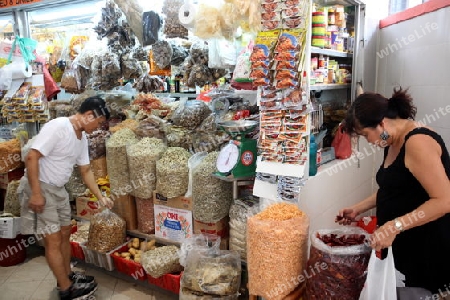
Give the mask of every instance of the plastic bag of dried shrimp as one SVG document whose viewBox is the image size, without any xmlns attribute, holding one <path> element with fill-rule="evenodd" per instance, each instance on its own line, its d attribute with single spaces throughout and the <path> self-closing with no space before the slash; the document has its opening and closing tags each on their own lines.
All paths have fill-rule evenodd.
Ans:
<svg viewBox="0 0 450 300">
<path fill-rule="evenodd" d="M 298 278 L 302 275 L 307 258 L 307 254 L 309 223 L 309 219 L 307 215 L 300 210 L 295 204 L 281 203 L 277 203 L 248 219 L 247 224 L 247 260 L 249 280 L 249 288 L 250 294 L 259 295 L 267 299 L 275 300 L 283 299 L 288 295 L 301 283 Z"/>
</svg>

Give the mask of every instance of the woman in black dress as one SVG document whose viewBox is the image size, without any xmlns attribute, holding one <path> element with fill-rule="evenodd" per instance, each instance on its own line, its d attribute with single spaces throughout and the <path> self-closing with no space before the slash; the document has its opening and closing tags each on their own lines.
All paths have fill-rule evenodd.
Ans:
<svg viewBox="0 0 450 300">
<path fill-rule="evenodd" d="M 409 94 L 404 90 L 398 89 L 389 100 L 380 94 L 364 93 L 357 98 L 349 110 L 345 122 L 347 133 L 365 136 L 368 142 L 384 148 L 384 160 L 375 177 L 379 186 L 378 191 L 361 202 L 340 211 L 336 221 L 342 224 L 350 224 L 359 215 L 373 208 L 377 208 L 378 229 L 371 237 L 371 247 L 378 251 L 392 246 L 396 269 L 406 276 L 406 286 L 424 288 L 441 295 L 450 295 L 450 157 L 443 140 L 435 131 L 414 121 L 416 109 Z M 442 117 L 448 114 L 441 108 Z"/>
</svg>

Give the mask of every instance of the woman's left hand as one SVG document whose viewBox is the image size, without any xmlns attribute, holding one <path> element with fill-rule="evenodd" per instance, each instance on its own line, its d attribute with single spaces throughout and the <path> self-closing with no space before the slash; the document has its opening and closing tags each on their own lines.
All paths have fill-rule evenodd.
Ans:
<svg viewBox="0 0 450 300">
<path fill-rule="evenodd" d="M 398 231 L 395 227 L 393 221 L 389 221 L 375 231 L 372 235 L 370 241 L 371 239 L 371 246 L 374 250 L 379 251 L 382 249 L 390 247 L 399 232 Z"/>
</svg>

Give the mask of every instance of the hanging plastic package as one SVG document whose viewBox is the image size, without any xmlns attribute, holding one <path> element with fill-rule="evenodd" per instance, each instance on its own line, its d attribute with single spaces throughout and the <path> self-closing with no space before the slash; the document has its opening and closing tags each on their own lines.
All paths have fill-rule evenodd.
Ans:
<svg viewBox="0 0 450 300">
<path fill-rule="evenodd" d="M 236 49 L 233 43 L 223 38 L 215 38 L 208 41 L 209 56 L 208 65 L 209 68 L 225 69 L 230 68 L 236 64 L 236 59 L 237 55 L 236 53 Z"/>
<path fill-rule="evenodd" d="M 159 38 L 158 34 L 162 26 L 162 20 L 158 14 L 153 11 L 143 12 L 143 45 L 146 46 L 152 45 L 157 42 Z"/>
</svg>

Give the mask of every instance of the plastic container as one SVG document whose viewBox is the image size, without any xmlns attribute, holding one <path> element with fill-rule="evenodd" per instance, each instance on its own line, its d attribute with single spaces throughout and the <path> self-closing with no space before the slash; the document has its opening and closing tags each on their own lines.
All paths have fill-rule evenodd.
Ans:
<svg viewBox="0 0 450 300">
<path fill-rule="evenodd" d="M 26 247 L 21 243 L 22 239 L 26 239 L 21 235 L 19 233 L 16 237 L 12 239 L 0 238 L 0 253 L 2 253 L 0 260 L 0 267 L 7 267 L 16 265 L 24 262 L 26 258 Z"/>
<path fill-rule="evenodd" d="M 312 15 L 312 20 L 313 24 L 325 24 L 325 13 L 323 12 L 313 12 Z"/>
<path fill-rule="evenodd" d="M 169 291 L 176 294 L 179 294 L 180 288 L 180 282 L 182 273 L 179 273 L 175 274 L 166 274 L 158 278 L 154 278 L 151 276 L 147 275 L 148 282 L 153 285 L 157 286 L 161 288 Z"/>
<path fill-rule="evenodd" d="M 86 247 L 86 243 L 82 243 L 81 246 L 83 250 L 85 257 L 85 259 L 86 263 L 90 263 L 95 265 L 95 266 L 103 268 L 109 271 L 113 271 L 115 268 L 114 262 L 112 257 L 111 254 L 117 251 L 122 248 L 122 247 L 127 245 L 127 243 L 125 243 L 112 250 L 109 252 L 105 253 L 101 253 L 94 250 L 91 250 Z"/>
<path fill-rule="evenodd" d="M 315 139 L 314 135 L 311 134 L 310 138 L 310 142 L 309 169 L 309 176 L 313 176 L 317 174 L 317 144 L 315 143 Z"/>
<path fill-rule="evenodd" d="M 71 255 L 72 257 L 80 260 L 83 261 L 85 260 L 85 256 L 82 248 L 80 243 L 72 241 L 70 241 L 71 251 Z M 77 232 L 77 226 L 73 226 L 71 230 L 71 234 Z"/>
<path fill-rule="evenodd" d="M 312 27 L 312 35 L 315 36 L 322 36 L 326 35 L 326 28 L 325 24 L 313 24 Z"/>
<path fill-rule="evenodd" d="M 324 48 L 325 44 L 326 37 L 324 36 L 312 36 L 312 46 L 322 48 Z"/>
<path fill-rule="evenodd" d="M 147 280 L 147 275 L 141 264 L 138 263 L 133 261 L 124 259 L 120 256 L 114 255 L 114 253 L 119 252 L 119 253 L 128 251 L 128 248 L 126 244 L 119 249 L 115 251 L 111 254 L 111 256 L 114 262 L 115 269 L 120 272 L 132 277 L 136 280 L 140 280 L 144 281 Z"/>
</svg>

